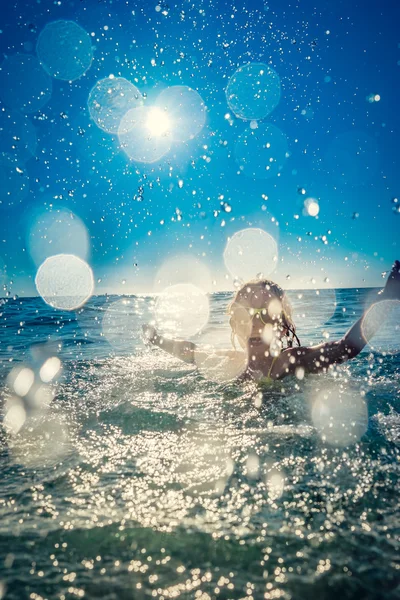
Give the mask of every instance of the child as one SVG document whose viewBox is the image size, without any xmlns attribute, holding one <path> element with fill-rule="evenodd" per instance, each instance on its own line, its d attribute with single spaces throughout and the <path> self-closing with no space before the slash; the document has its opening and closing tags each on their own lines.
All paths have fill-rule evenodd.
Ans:
<svg viewBox="0 0 400 600">
<path fill-rule="evenodd" d="M 257 380 L 276 380 L 295 373 L 300 379 L 307 373 L 326 372 L 331 365 L 341 363 L 358 355 L 368 342 L 363 335 L 362 326 L 366 312 L 350 329 L 341 340 L 323 343 L 312 347 L 301 347 L 292 319 L 290 305 L 282 288 L 272 281 L 266 280 L 255 280 L 247 283 L 238 290 L 228 308 L 232 333 L 232 341 L 235 351 L 218 351 L 219 355 L 231 357 L 236 353 L 235 335 L 247 356 L 247 366 L 246 375 Z M 194 363 L 196 347 L 193 342 L 171 340 L 159 335 L 153 327 L 145 325 L 143 329 L 148 341 L 188 363 Z M 384 289 L 379 293 L 376 301 L 391 300 L 400 300 L 400 261 L 395 261 Z M 298 346 L 293 346 L 295 340 Z"/>
</svg>

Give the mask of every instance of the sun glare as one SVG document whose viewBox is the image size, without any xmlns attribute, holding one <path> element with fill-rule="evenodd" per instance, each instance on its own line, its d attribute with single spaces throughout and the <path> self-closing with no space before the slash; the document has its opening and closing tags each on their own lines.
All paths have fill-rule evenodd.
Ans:
<svg viewBox="0 0 400 600">
<path fill-rule="evenodd" d="M 166 114 L 160 109 L 154 106 L 151 110 L 146 121 L 146 126 L 152 135 L 162 135 L 166 133 L 170 128 L 170 121 Z"/>
</svg>

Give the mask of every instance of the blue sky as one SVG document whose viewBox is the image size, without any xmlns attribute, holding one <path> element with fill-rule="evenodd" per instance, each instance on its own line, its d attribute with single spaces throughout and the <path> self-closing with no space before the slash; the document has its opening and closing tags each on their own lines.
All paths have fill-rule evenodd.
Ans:
<svg viewBox="0 0 400 600">
<path fill-rule="evenodd" d="M 232 280 L 223 263 L 223 253 L 228 237 L 247 227 L 261 227 L 277 239 L 279 251 L 278 269 L 270 276 L 287 287 L 334 286 L 380 286 L 381 275 L 399 255 L 399 216 L 391 199 L 400 195 L 398 164 L 400 40 L 394 26 L 400 11 L 392 2 L 340 2 L 300 0 L 296 3 L 250 1 L 244 2 L 112 2 L 85 0 L 77 2 L 17 2 L 4 10 L 0 38 L 2 69 L 0 91 L 0 282 L 14 293 L 33 296 L 38 259 L 34 260 L 36 244 L 43 245 L 42 232 L 34 223 L 72 213 L 86 232 L 86 258 L 96 276 L 96 292 L 142 292 L 156 289 L 157 272 L 178 255 L 184 265 L 195 259 L 208 271 L 212 289 L 232 289 Z M 98 80 L 112 75 L 132 81 L 144 96 L 149 107 L 165 87 L 176 85 L 189 86 L 197 91 L 207 106 L 205 127 L 192 141 L 173 143 L 169 154 L 151 165 L 130 161 L 121 149 L 117 136 L 104 132 L 91 121 L 87 106 L 88 95 Z M 37 84 L 39 72 L 26 68 L 22 75 L 10 67 L 10 58 L 17 54 L 35 56 L 38 36 L 47 24 L 62 19 L 75 21 L 90 35 L 94 59 L 85 74 L 71 83 L 49 76 L 48 100 L 40 109 L 26 113 L 22 101 Z M 249 120 L 237 118 L 228 105 L 225 90 L 236 69 L 245 64 L 262 62 L 274 69 L 281 79 L 281 100 L 274 110 L 251 129 Z M 240 170 L 240 139 L 249 143 L 273 124 L 287 137 L 288 155 L 278 176 L 263 179 L 256 151 L 249 155 L 249 169 Z M 319 204 L 318 218 L 304 215 L 304 200 L 312 196 Z M 69 240 L 68 251 L 83 244 L 81 239 Z M 16 137 L 22 141 L 14 152 L 9 142 Z M 49 51 L 63 55 L 61 45 Z"/>
</svg>

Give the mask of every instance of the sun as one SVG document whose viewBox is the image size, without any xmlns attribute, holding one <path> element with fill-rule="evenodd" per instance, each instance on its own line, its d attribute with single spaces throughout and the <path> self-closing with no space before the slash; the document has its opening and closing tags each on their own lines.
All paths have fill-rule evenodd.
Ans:
<svg viewBox="0 0 400 600">
<path fill-rule="evenodd" d="M 149 112 L 146 122 L 146 126 L 152 135 L 160 136 L 166 133 L 170 128 L 170 121 L 166 113 L 159 108 L 153 107 Z"/>
</svg>

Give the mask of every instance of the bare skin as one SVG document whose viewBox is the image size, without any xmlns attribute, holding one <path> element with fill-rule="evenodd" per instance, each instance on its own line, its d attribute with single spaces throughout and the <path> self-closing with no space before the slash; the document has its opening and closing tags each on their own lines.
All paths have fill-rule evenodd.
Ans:
<svg viewBox="0 0 400 600">
<path fill-rule="evenodd" d="M 281 379 L 288 375 L 295 374 L 298 369 L 302 369 L 304 373 L 314 373 L 325 372 L 333 365 L 342 363 L 358 355 L 367 343 L 362 331 L 363 320 L 370 307 L 339 341 L 326 342 L 312 347 L 298 347 L 288 348 L 280 352 L 276 352 L 276 343 L 284 337 L 286 332 L 270 310 L 263 318 L 258 312 L 243 323 L 231 317 L 230 324 L 235 331 L 241 344 L 247 352 L 248 362 L 247 375 L 255 379 L 266 377 L 276 380 Z M 143 330 L 147 341 L 180 359 L 187 363 L 194 363 L 196 345 L 189 341 L 178 341 L 165 338 L 157 333 L 154 327 L 144 325 Z M 378 295 L 374 303 L 386 300 L 400 300 L 400 261 L 395 261 L 384 288 Z M 247 294 L 245 290 L 239 296 L 238 301 L 245 310 L 259 309 L 270 306 L 273 299 L 267 290 L 260 288 Z M 267 321 L 267 327 L 274 328 L 274 342 L 266 341 L 265 330 Z M 236 351 L 230 350 L 218 352 L 223 356 L 234 356 Z"/>
</svg>

